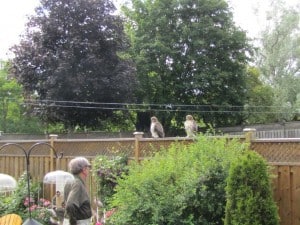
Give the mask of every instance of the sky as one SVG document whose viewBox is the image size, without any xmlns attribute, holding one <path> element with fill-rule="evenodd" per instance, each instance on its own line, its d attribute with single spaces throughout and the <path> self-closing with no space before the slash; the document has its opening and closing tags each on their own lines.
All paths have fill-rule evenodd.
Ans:
<svg viewBox="0 0 300 225">
<path fill-rule="evenodd" d="M 19 38 L 22 33 L 24 33 L 25 28 L 25 24 L 27 20 L 27 15 L 32 15 L 34 12 L 34 8 L 39 4 L 39 0 L 0 0 L 0 59 L 5 60 L 11 57 L 8 50 L 12 46 L 19 43 Z M 260 31 L 262 30 L 265 24 L 264 21 L 264 13 L 268 7 L 267 4 L 268 1 L 264 0 L 228 0 L 229 4 L 232 8 L 234 13 L 234 19 L 237 25 L 247 32 L 249 37 L 254 38 L 258 36 Z M 290 4 L 294 4 L 299 0 L 285 0 Z"/>
</svg>

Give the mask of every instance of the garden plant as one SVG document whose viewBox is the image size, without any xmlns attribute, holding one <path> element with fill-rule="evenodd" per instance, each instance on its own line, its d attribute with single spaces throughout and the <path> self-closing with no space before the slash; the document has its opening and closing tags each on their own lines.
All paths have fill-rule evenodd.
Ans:
<svg viewBox="0 0 300 225">
<path fill-rule="evenodd" d="M 9 195 L 0 195 L 0 217 L 10 213 L 14 213 L 22 217 L 23 223 L 29 216 L 29 210 L 30 210 L 32 218 L 43 224 L 49 224 L 50 222 L 51 213 L 48 209 L 52 203 L 48 200 L 43 198 L 39 198 L 39 193 L 40 189 L 39 187 L 39 183 L 34 182 L 30 181 L 30 196 L 28 196 L 27 181 L 27 175 L 25 171 L 18 180 L 16 190 Z"/>
<path fill-rule="evenodd" d="M 226 191 L 227 189 L 227 195 L 226 214 L 225 225 L 279 225 L 278 210 L 273 198 L 272 199 L 271 179 L 269 171 L 269 167 L 263 158 L 257 152 L 248 152 L 244 156 L 240 157 L 232 163 L 229 173 Z"/>
<path fill-rule="evenodd" d="M 243 154 L 248 149 L 248 145 L 237 140 L 229 140 L 225 137 L 219 138 L 211 138 L 204 136 L 199 136 L 193 144 L 186 145 L 177 142 L 167 149 L 156 153 L 151 159 L 142 161 L 141 163 L 130 163 L 128 175 L 125 175 L 118 179 L 118 183 L 116 187 L 116 192 L 110 200 L 110 207 L 115 209 L 113 215 L 107 220 L 107 224 L 122 225 L 128 224 L 135 225 L 145 224 L 158 225 L 191 224 L 211 225 L 216 224 L 223 224 L 225 215 L 226 195 L 226 180 L 231 162 L 236 158 Z"/>
<path fill-rule="evenodd" d="M 146 159 L 139 163 L 131 162 L 127 167 L 120 158 L 111 159 L 101 156 L 95 161 L 97 165 L 100 184 L 103 189 L 101 193 L 105 200 L 105 208 L 111 212 L 104 223 L 108 225 L 138 225 L 142 224 L 151 225 L 171 225 L 178 224 L 201 225 L 223 225 L 225 221 L 227 225 L 260 225 L 278 224 L 278 215 L 270 187 L 270 175 L 266 162 L 256 153 L 251 151 L 248 144 L 237 139 L 230 139 L 226 137 L 215 138 L 199 135 L 192 144 L 187 145 L 180 143 L 172 144 L 169 148 L 154 153 L 153 157 Z M 251 192 L 251 187 L 257 188 Z M 236 175 L 241 171 L 240 176 Z M 118 166 L 114 167 L 116 162 Z M 114 170 L 111 168 L 119 168 Z M 110 174 L 109 176 L 103 174 Z"/>
</svg>

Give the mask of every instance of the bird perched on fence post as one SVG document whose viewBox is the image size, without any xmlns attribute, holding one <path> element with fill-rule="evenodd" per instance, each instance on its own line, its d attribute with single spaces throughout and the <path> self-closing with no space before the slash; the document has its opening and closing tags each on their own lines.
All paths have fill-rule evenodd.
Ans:
<svg viewBox="0 0 300 225">
<path fill-rule="evenodd" d="M 192 115 L 187 115 L 186 117 L 186 121 L 184 122 L 184 126 L 187 136 L 188 137 L 190 138 L 195 137 L 198 130 L 198 126 Z"/>
<path fill-rule="evenodd" d="M 165 135 L 164 130 L 162 124 L 158 121 L 157 117 L 153 116 L 152 118 L 151 116 L 151 124 L 150 131 L 153 138 L 164 138 Z"/>
</svg>

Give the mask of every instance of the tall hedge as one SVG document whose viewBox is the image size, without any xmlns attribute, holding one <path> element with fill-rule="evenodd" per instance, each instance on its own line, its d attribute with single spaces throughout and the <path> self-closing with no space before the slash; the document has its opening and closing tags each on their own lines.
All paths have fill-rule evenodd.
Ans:
<svg viewBox="0 0 300 225">
<path fill-rule="evenodd" d="M 111 204 L 116 210 L 112 216 L 107 220 L 107 224 L 122 225 L 158 225 L 191 224 L 212 225 L 223 224 L 225 215 L 226 195 L 225 189 L 230 163 L 237 157 L 242 154 L 247 147 L 245 144 L 241 144 L 238 140 L 229 140 L 225 138 L 218 139 L 201 136 L 193 144 L 187 145 L 176 143 L 164 151 L 158 153 L 149 160 L 145 160 L 140 164 L 130 164 L 129 169 L 129 174 L 124 176 L 119 181 L 112 199 Z"/>
<path fill-rule="evenodd" d="M 279 225 L 279 219 L 277 207 L 272 197 L 272 193 L 269 169 L 267 163 L 261 156 L 254 152 L 247 152 L 247 153 L 233 162 L 230 168 L 229 173 L 226 190 L 227 192 L 227 199 L 226 210 L 225 225 Z"/>
</svg>

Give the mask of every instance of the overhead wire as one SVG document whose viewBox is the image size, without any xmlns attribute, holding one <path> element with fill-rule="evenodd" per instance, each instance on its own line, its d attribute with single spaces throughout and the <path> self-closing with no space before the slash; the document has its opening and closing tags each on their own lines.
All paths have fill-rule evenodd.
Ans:
<svg viewBox="0 0 300 225">
<path fill-rule="evenodd" d="M 158 112 L 174 112 L 215 113 L 247 113 L 251 112 L 253 114 L 277 114 L 286 113 L 286 107 L 282 106 L 281 107 L 275 106 L 268 106 L 254 105 L 256 106 L 247 105 L 247 109 L 250 111 L 245 110 L 245 106 L 229 105 L 219 105 L 215 104 L 207 105 L 198 105 L 176 104 L 166 103 L 168 104 L 157 104 L 151 103 L 147 104 L 143 103 L 122 103 L 112 102 L 108 103 L 102 102 L 94 102 L 72 101 L 50 100 L 41 100 L 25 99 L 20 104 L 28 106 L 38 107 L 59 108 L 67 108 L 88 109 L 111 110 L 136 111 L 150 111 L 154 110 Z M 19 102 L 21 99 L 11 98 L 6 98 L 7 100 Z M 4 99 L 1 96 L 0 99 Z"/>
<path fill-rule="evenodd" d="M 25 100 L 23 104 L 32 106 L 54 108 L 69 108 L 88 109 L 111 110 L 136 111 L 149 111 L 154 110 L 158 112 L 190 112 L 213 113 L 248 113 L 250 112 L 245 110 L 244 106 L 224 105 L 194 105 L 172 104 L 150 104 L 128 103 L 108 103 L 92 102 L 70 101 L 44 100 Z M 286 113 L 286 107 L 264 106 L 247 106 L 247 108 L 252 110 L 251 113 L 262 114 L 271 114 Z"/>
</svg>

